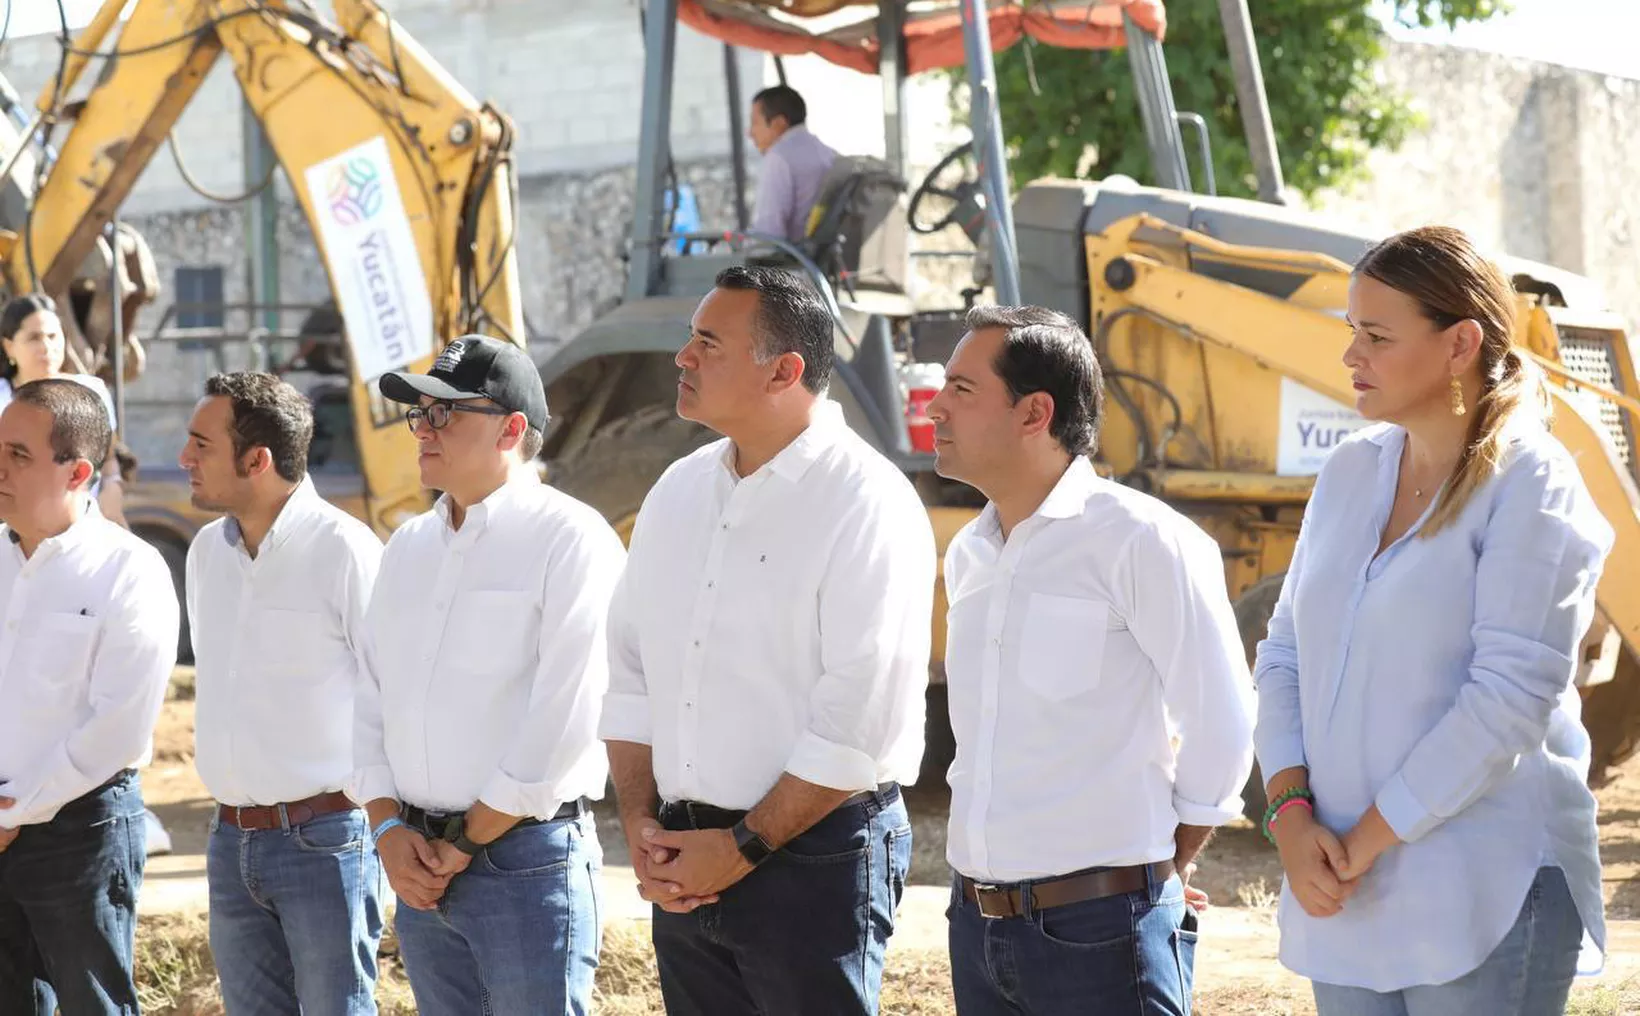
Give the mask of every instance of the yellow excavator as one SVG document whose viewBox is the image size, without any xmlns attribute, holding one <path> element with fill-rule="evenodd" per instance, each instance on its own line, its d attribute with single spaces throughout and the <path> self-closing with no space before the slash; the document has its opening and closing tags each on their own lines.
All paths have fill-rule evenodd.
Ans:
<svg viewBox="0 0 1640 1016">
<path fill-rule="evenodd" d="M 144 363 L 135 312 L 158 292 L 147 244 L 129 228 L 111 229 L 121 205 L 214 66 L 226 59 L 299 202 L 326 266 L 345 338 L 343 378 L 310 391 L 328 443 L 345 448 L 336 470 L 315 469 L 319 490 L 385 534 L 429 505 L 400 406 L 381 399 L 372 381 L 387 369 L 424 370 L 445 340 L 465 332 L 480 332 L 524 342 L 514 242 L 516 186 L 511 158 L 513 126 L 501 112 L 475 99 L 372 0 L 335 0 L 335 23 L 298 0 L 107 0 L 79 36 L 62 46 L 60 63 L 24 123 L 0 120 L 0 273 L 9 294 L 40 291 L 56 296 L 72 338 L 69 368 L 135 381 Z M 188 505 L 188 487 L 161 464 L 144 466 L 127 493 L 126 516 L 133 529 L 162 550 L 180 586 L 186 546 L 208 516 Z"/>
<path fill-rule="evenodd" d="M 1036 303 L 1073 315 L 1093 338 L 1109 384 L 1111 409 L 1094 462 L 1100 472 L 1164 498 L 1217 538 L 1248 652 L 1264 634 L 1319 463 L 1342 434 L 1361 424 L 1341 356 L 1349 335 L 1342 319 L 1350 267 L 1376 239 L 1279 205 L 1280 175 L 1245 0 L 1218 0 L 1262 201 L 1216 197 L 1206 120 L 1175 107 L 1164 54 L 1165 11 L 1161 0 L 1045 0 L 1038 2 L 797 0 L 645 0 L 646 68 L 628 282 L 624 299 L 542 366 L 559 424 L 547 440 L 553 483 L 600 508 L 622 530 L 665 465 L 711 437 L 671 412 L 673 356 L 695 305 L 723 266 L 751 260 L 784 265 L 810 278 L 836 315 L 838 365 L 831 393 L 851 425 L 913 478 L 931 514 L 940 550 L 979 507 L 971 490 L 936 477 L 918 399 L 962 333 L 962 304 L 989 287 L 1000 301 Z M 780 58 L 808 54 L 882 79 L 885 158 L 841 158 L 825 184 L 807 236 L 796 242 L 747 231 L 743 201 L 731 229 L 679 229 L 680 185 L 670 154 L 670 109 L 678 25 Z M 1521 304 L 1518 341 L 1547 372 L 1557 405 L 1555 432 L 1577 457 L 1585 480 L 1618 535 L 1599 593 L 1599 617 L 1578 663 L 1596 779 L 1634 751 L 1640 724 L 1640 456 L 1634 444 L 1640 409 L 1631 341 L 1617 317 L 1588 298 L 1589 282 L 1549 266 L 1505 258 Z M 1126 179 L 1032 182 L 1011 198 L 991 52 L 1018 41 L 1095 51 L 1124 50 L 1133 75 L 1137 122 L 1158 187 Z M 908 75 L 966 64 L 972 140 L 949 153 L 914 187 L 906 179 L 905 81 Z M 973 249 L 975 280 L 951 306 L 929 310 L 907 283 L 908 234 L 960 230 Z M 940 704 L 943 592 L 936 608 L 929 748 L 934 770 L 951 747 Z M 725 61 L 732 124 L 743 104 L 732 52 Z M 1250 814 L 1262 813 L 1262 786 L 1256 775 L 1245 794 Z"/>
</svg>

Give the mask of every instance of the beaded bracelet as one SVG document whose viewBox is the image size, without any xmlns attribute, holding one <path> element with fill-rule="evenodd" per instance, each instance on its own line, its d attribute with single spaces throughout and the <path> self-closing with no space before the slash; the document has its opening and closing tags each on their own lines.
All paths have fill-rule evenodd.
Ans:
<svg viewBox="0 0 1640 1016">
<path fill-rule="evenodd" d="M 1266 810 L 1262 825 L 1265 838 L 1272 844 L 1276 843 L 1272 828 L 1272 824 L 1279 811 L 1288 803 L 1295 800 L 1302 800 L 1312 805 L 1313 809 L 1314 794 L 1306 787 L 1293 787 L 1283 792 L 1270 802 Z"/>
</svg>

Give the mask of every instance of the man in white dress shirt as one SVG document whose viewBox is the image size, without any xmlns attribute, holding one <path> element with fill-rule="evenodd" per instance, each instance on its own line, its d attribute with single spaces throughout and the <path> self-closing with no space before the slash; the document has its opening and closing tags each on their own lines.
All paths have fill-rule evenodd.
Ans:
<svg viewBox="0 0 1640 1016">
<path fill-rule="evenodd" d="M 947 857 L 956 872 L 949 932 L 957 1010 L 964 1016 L 1183 1014 L 1189 1010 L 1196 925 L 1181 881 L 1214 827 L 1240 815 L 1239 793 L 1250 771 L 1254 697 L 1216 543 L 1197 526 L 1156 499 L 1097 476 L 1088 459 L 1101 421 L 1101 373 L 1086 335 L 1067 317 L 1039 307 L 974 309 L 929 414 L 936 424 L 937 471 L 981 490 L 991 503 L 953 539 L 945 558 L 949 638 L 945 657 L 956 752 Z"/>
<path fill-rule="evenodd" d="M 70 379 L 47 379 L 21 386 L 0 417 L 0 695 L 0 1013 L 66 1012 L 75 1016 L 135 1013 L 138 1006 L 132 971 L 136 899 L 144 871 L 146 827 L 138 771 L 151 756 L 152 734 L 177 653 L 179 610 L 168 570 L 157 550 L 99 514 L 88 491 L 113 437 L 105 407 L 95 393 Z"/>
<path fill-rule="evenodd" d="M 600 938 L 596 890 L 602 860 L 589 800 L 602 797 L 608 769 L 597 739 L 597 717 L 609 674 L 605 629 L 610 595 L 625 560 L 619 537 L 595 510 L 541 483 L 534 465 L 549 417 L 539 373 L 525 352 L 511 343 L 471 334 L 450 342 L 425 376 L 394 371 L 381 377 L 380 390 L 387 399 L 412 405 L 406 419 L 417 439 L 422 483 L 443 493 L 434 509 L 402 525 L 389 540 L 367 618 L 371 678 L 358 705 L 354 796 L 367 803 L 381 860 L 399 901 L 395 924 L 418 1009 L 427 1016 L 588 1012 Z"/>
<path fill-rule="evenodd" d="M 381 872 L 363 811 L 342 791 L 352 771 L 352 704 L 360 686 L 364 616 L 382 552 L 382 542 L 367 526 L 321 498 L 306 470 L 314 423 L 310 403 L 299 391 L 270 374 L 250 372 L 212 376 L 193 414 L 179 464 L 189 473 L 194 506 L 227 514 L 200 530 L 187 557 L 187 607 L 196 659 L 196 769 L 217 803 L 207 853 L 211 946 L 228 1015 L 243 1013 L 366 1015 L 376 1013 L 373 995 L 381 929 Z"/>
<path fill-rule="evenodd" d="M 730 268 L 700 305 L 679 355 L 678 413 L 726 436 L 672 466 L 648 495 L 636 521 L 628 566 L 610 613 L 611 673 L 601 732 L 609 748 L 624 828 L 643 895 L 655 904 L 653 932 L 665 1005 L 672 1016 L 837 1015 L 876 1012 L 884 952 L 909 861 L 911 830 L 897 784 L 914 781 L 921 757 L 935 552 L 927 514 L 906 477 L 851 430 L 825 395 L 832 365 L 833 322 L 816 295 L 797 276 L 777 269 Z"/>
</svg>

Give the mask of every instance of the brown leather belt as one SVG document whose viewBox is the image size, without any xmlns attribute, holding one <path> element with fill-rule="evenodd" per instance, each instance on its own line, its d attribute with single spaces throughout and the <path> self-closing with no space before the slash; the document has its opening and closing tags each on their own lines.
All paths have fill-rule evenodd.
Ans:
<svg viewBox="0 0 1640 1016">
<path fill-rule="evenodd" d="M 985 918 L 1007 918 L 1025 915 L 1024 894 L 1029 893 L 1032 910 L 1041 910 L 1145 889 L 1152 882 L 1162 882 L 1176 873 L 1173 862 L 1169 860 L 1151 864 L 1099 869 L 1051 879 L 1000 885 L 977 882 L 965 876 L 960 877 L 965 899 L 977 905 Z"/>
<path fill-rule="evenodd" d="M 357 805 L 343 792 L 336 791 L 310 797 L 303 800 L 270 806 L 235 806 L 219 804 L 216 812 L 221 822 L 246 831 L 255 831 L 277 829 L 300 825 L 324 815 L 357 809 Z"/>
</svg>

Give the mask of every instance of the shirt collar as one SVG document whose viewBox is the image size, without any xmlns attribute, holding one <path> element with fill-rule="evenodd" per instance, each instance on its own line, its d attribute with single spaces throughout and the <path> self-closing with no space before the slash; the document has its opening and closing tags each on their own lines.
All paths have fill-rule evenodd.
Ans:
<svg viewBox="0 0 1640 1016">
<path fill-rule="evenodd" d="M 279 545 L 298 523 L 320 499 L 309 475 L 305 475 L 293 490 L 280 510 L 262 543 L 259 554 Z M 235 548 L 243 546 L 243 533 L 238 519 L 230 515 L 225 518 L 223 532 L 224 541 Z"/>
<path fill-rule="evenodd" d="M 502 485 L 478 503 L 467 508 L 460 530 L 456 530 L 451 521 L 451 510 L 453 503 L 448 493 L 441 495 L 435 505 L 435 511 L 443 522 L 446 533 L 461 533 L 482 531 L 492 514 L 512 502 L 520 493 L 541 486 L 540 476 L 531 468 L 513 469 Z"/>
<path fill-rule="evenodd" d="M 805 124 L 800 124 L 788 128 L 770 147 L 771 153 L 796 143 L 800 137 L 809 133 Z"/>
<path fill-rule="evenodd" d="M 826 450 L 833 447 L 845 426 L 841 405 L 825 398 L 817 401 L 811 413 L 809 424 L 801 434 L 773 457 L 759 472 L 767 471 L 793 482 L 798 481 Z M 738 477 L 735 468 L 735 447 L 731 441 L 725 447 L 722 463 L 732 477 Z"/>
<path fill-rule="evenodd" d="M 78 545 L 88 538 L 94 525 L 87 524 L 102 518 L 96 500 L 88 496 L 83 503 L 81 517 L 63 532 L 42 541 L 37 548 L 35 557 L 42 550 L 49 548 L 53 550 L 68 550 Z M 5 526 L 6 534 L 11 544 L 20 548 L 21 536 L 10 527 Z"/>
<path fill-rule="evenodd" d="M 1101 481 L 1088 458 L 1080 455 L 1075 456 L 1047 496 L 1027 521 L 1037 518 L 1059 520 L 1078 517 L 1084 512 L 1087 502 Z M 1000 518 L 994 502 L 988 502 L 978 518 L 979 531 L 988 535 L 1000 535 Z"/>
</svg>

